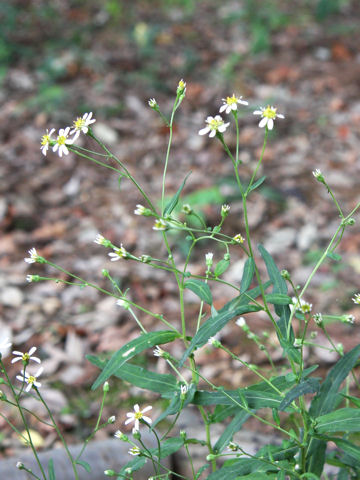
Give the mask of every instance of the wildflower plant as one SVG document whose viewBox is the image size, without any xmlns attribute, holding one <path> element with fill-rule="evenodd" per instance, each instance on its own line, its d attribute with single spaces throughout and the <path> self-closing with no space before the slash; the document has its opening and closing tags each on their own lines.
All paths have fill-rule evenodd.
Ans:
<svg viewBox="0 0 360 480">
<path fill-rule="evenodd" d="M 30 249 L 26 263 L 44 263 L 63 274 L 55 281 L 95 289 L 114 298 L 114 302 L 126 309 L 138 326 L 139 335 L 104 360 L 92 354 L 86 358 L 100 370 L 92 386 L 94 390 L 102 386 L 105 397 L 112 377 L 116 376 L 162 397 L 169 406 L 160 414 L 150 406 L 141 409 L 137 403 L 123 423 L 133 427 L 132 435 L 116 430 L 115 439 L 129 444 L 129 458 L 119 471 L 105 470 L 105 476 L 128 479 L 149 460 L 154 470 L 154 478 L 187 478 L 170 470 L 163 462 L 164 458 L 183 448 L 193 470 L 189 479 L 223 480 L 228 478 L 286 480 L 323 479 L 325 464 L 335 466 L 341 479 L 360 478 L 360 451 L 355 434 L 360 432 L 360 400 L 355 394 L 360 388 L 357 377 L 360 352 L 360 344 L 345 353 L 343 346 L 334 342 L 327 330 L 327 323 L 335 321 L 346 323 L 350 329 L 356 320 L 353 314 L 340 312 L 337 316 L 313 311 L 317 301 L 309 295 L 311 281 L 326 259 L 335 259 L 345 230 L 355 223 L 354 217 L 360 206 L 360 202 L 349 212 L 344 212 L 320 169 L 314 169 L 312 180 L 324 184 L 337 211 L 339 221 L 322 254 L 303 285 L 295 286 L 288 270 L 279 270 L 272 256 L 263 245 L 254 246 L 248 217 L 252 214 L 247 200 L 266 178 L 258 176 L 270 132 L 284 116 L 271 105 L 252 112 L 261 116 L 259 126 L 265 134 L 261 153 L 250 175 L 243 170 L 240 158 L 240 131 L 238 109 L 248 109 L 248 102 L 234 94 L 224 99 L 219 111 L 228 115 L 226 123 L 220 115 L 206 117 L 206 126 L 197 132 L 221 143 L 231 166 L 242 203 L 242 221 L 240 229 L 229 235 L 221 230 L 230 213 L 229 204 L 220 205 L 220 223 L 213 228 L 202 219 L 201 226 L 191 227 L 186 220 L 197 212 L 193 206 L 184 203 L 178 216 L 177 208 L 188 177 L 183 180 L 175 194 L 167 201 L 167 170 L 170 159 L 175 114 L 186 96 L 186 84 L 182 79 L 176 87 L 174 105 L 169 115 L 163 113 L 155 99 L 149 99 L 149 107 L 163 120 L 169 131 L 159 199 L 151 199 L 133 173 L 96 136 L 90 127 L 95 120 L 90 113 L 78 118 L 72 127 L 61 129 L 57 138 L 52 138 L 53 128 L 41 142 L 42 153 L 46 154 L 49 146 L 60 155 L 72 152 L 109 170 L 132 183 L 142 198 L 133 215 L 154 217 L 153 228 L 163 241 L 165 256 L 156 259 L 146 254 L 136 257 L 121 244 L 115 245 L 99 233 L 94 240 L 97 245 L 111 250 L 108 254 L 111 261 L 126 261 L 144 264 L 143 268 L 161 269 L 174 278 L 178 289 L 180 319 L 178 323 L 133 301 L 106 268 L 102 272 L 110 288 L 100 287 L 39 256 L 35 248 Z M 217 350 L 256 377 L 255 383 L 231 389 L 212 383 L 197 360 L 196 352 L 203 347 L 211 351 Z M 221 336 L 223 328 L 232 321 L 240 327 L 240 331 L 268 358 L 269 369 L 247 362 L 227 347 Z M 15 352 L 17 360 L 22 359 L 24 369 L 17 378 L 21 383 L 20 391 L 12 383 L 1 360 L 3 380 L 13 394 L 15 404 L 26 423 L 25 414 L 20 401 L 24 391 L 32 389 L 42 402 L 38 375 L 27 372 L 33 358 L 31 348 L 25 361 L 22 352 Z M 279 441 L 268 444 L 251 453 L 232 438 L 251 419 L 274 432 Z M 336 364 L 323 376 L 312 375 L 319 368 L 305 357 L 305 348 L 316 346 L 313 328 L 321 329 L 328 340 L 328 349 L 337 355 Z M 191 405 L 197 409 L 203 423 L 204 437 L 189 439 L 185 430 L 177 434 L 175 427 L 181 411 Z M 235 283 L 225 282 L 223 275 L 231 265 L 230 246 L 245 258 L 241 279 Z M 146 351 L 168 365 L 168 373 L 159 373 L 140 366 L 135 359 Z M 197 246 L 205 241 L 212 244 L 211 252 L 206 253 L 202 271 L 193 271 L 191 261 Z M 233 291 L 233 297 L 220 306 L 214 307 L 213 288 L 216 283 L 225 284 Z M 177 248 L 176 239 L 171 232 L 183 232 L 189 241 L 185 261 L 179 262 L 174 254 Z M 268 329 L 264 332 L 253 331 L 248 313 L 267 317 Z M 195 318 L 188 311 L 184 293 L 191 290 L 198 300 L 198 312 Z M 81 149 L 75 142 L 81 133 L 89 137 L 98 149 Z M 164 326 L 150 332 L 142 322 L 142 313 L 152 317 Z M 197 470 L 192 458 L 194 444 L 203 448 L 203 465 Z M 233 151 L 226 143 L 226 134 L 233 124 L 237 142 Z M 155 437 L 157 447 L 152 448 L 143 441 L 141 433 L 145 430 Z M 282 353 L 281 361 L 272 359 L 269 338 Z M 69 455 L 76 479 L 81 461 Z M 222 423 L 222 434 L 215 438 L 212 431 L 214 423 Z M 182 351 L 173 356 L 171 347 L 174 341 L 182 343 Z M 139 228 L 148 232 L 152 228 L 139 217 Z M 31 275 L 31 282 L 55 278 Z M 360 293 L 355 293 L 352 299 L 356 306 L 360 304 Z M 37 478 L 50 479 L 40 463 L 41 474 Z M 94 433 L 100 428 L 101 412 Z M 104 252 L 104 261 L 109 260 Z"/>
</svg>

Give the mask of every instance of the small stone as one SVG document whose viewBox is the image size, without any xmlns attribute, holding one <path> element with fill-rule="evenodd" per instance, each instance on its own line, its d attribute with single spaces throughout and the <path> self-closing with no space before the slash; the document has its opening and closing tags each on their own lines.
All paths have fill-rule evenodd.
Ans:
<svg viewBox="0 0 360 480">
<path fill-rule="evenodd" d="M 23 301 L 23 295 L 20 289 L 13 287 L 7 287 L 1 292 L 0 297 L 0 303 L 1 303 L 5 306 L 15 308 L 19 308 Z"/>
</svg>

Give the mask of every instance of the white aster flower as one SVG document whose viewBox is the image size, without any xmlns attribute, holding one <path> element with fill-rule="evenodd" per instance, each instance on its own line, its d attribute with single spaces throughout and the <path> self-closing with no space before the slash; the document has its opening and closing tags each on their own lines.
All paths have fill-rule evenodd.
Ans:
<svg viewBox="0 0 360 480">
<path fill-rule="evenodd" d="M 37 379 L 41 374 L 43 372 L 43 368 L 41 366 L 40 368 L 35 375 L 30 375 L 27 371 L 23 371 L 22 370 L 21 375 L 17 375 L 16 378 L 20 381 L 24 383 L 27 383 L 26 392 L 29 392 L 32 387 L 37 387 L 37 388 L 41 387 L 41 383 L 37 381 Z"/>
<path fill-rule="evenodd" d="M 317 313 L 312 316 L 312 317 L 315 323 L 320 326 L 323 324 L 323 318 L 321 313 Z"/>
<path fill-rule="evenodd" d="M 352 301 L 356 304 L 360 305 L 360 293 L 357 293 L 357 295 L 356 293 L 352 299 Z"/>
<path fill-rule="evenodd" d="M 223 216 L 227 216 L 230 210 L 230 205 L 226 204 L 223 204 L 221 208 L 221 215 Z"/>
<path fill-rule="evenodd" d="M 40 256 L 37 253 L 36 249 L 34 248 L 33 248 L 28 251 L 28 252 L 30 256 L 29 258 L 25 258 L 24 261 L 27 263 L 32 264 L 30 263 L 35 263 L 39 260 Z"/>
<path fill-rule="evenodd" d="M 354 324 L 355 320 L 355 316 L 351 314 L 346 314 L 341 317 L 342 324 L 343 323 Z"/>
<path fill-rule="evenodd" d="M 163 231 L 167 230 L 167 224 L 164 220 L 160 219 L 159 219 L 155 221 L 153 226 L 152 229 L 155 230 L 159 231 Z"/>
<path fill-rule="evenodd" d="M 0 343 L 0 352 L 1 354 L 4 350 L 5 351 L 13 345 L 11 344 L 13 343 L 9 342 L 9 338 L 4 338 Z"/>
<path fill-rule="evenodd" d="M 242 96 L 236 98 L 234 93 L 231 97 L 227 97 L 222 99 L 224 103 L 223 104 L 220 108 L 219 111 L 221 113 L 225 111 L 226 114 L 228 114 L 232 111 L 236 111 L 238 108 L 238 104 L 247 105 L 249 105 L 247 101 L 242 100 Z"/>
<path fill-rule="evenodd" d="M 244 238 L 241 234 L 238 234 L 234 236 L 233 239 L 236 243 L 240 244 L 244 243 L 245 239 Z"/>
<path fill-rule="evenodd" d="M 141 451 L 139 448 L 140 447 L 135 446 L 130 449 L 129 449 L 128 453 L 131 455 L 136 456 L 140 455 Z"/>
<path fill-rule="evenodd" d="M 177 89 L 177 94 L 180 95 L 185 94 L 186 90 L 186 81 L 185 83 L 183 79 L 181 79 L 178 84 Z"/>
<path fill-rule="evenodd" d="M 125 435 L 119 430 L 117 430 L 114 435 L 114 437 L 120 440 L 124 440 L 126 437 L 127 439 L 126 435 Z"/>
<path fill-rule="evenodd" d="M 246 322 L 244 317 L 239 317 L 235 322 L 235 324 L 241 328 L 244 328 L 242 327 L 246 326 Z"/>
<path fill-rule="evenodd" d="M 189 388 L 188 385 L 181 385 L 180 392 L 181 392 L 181 396 L 185 397 L 187 393 Z"/>
<path fill-rule="evenodd" d="M 208 344 L 209 344 L 217 348 L 219 348 L 221 346 L 221 342 L 215 337 L 213 336 L 208 339 Z"/>
<path fill-rule="evenodd" d="M 211 267 L 213 264 L 213 253 L 211 252 L 207 252 L 209 253 L 205 254 L 205 260 L 206 266 Z"/>
<path fill-rule="evenodd" d="M 122 258 L 127 258 L 128 254 L 128 253 L 121 243 L 121 245 L 119 249 L 114 249 L 115 251 L 108 254 L 109 257 L 111 257 L 110 261 L 117 261 L 121 259 Z"/>
<path fill-rule="evenodd" d="M 69 149 L 68 151 L 67 145 L 71 145 L 74 141 L 74 139 L 70 139 L 68 138 L 70 130 L 70 127 L 66 127 L 65 129 L 60 129 L 54 146 L 53 147 L 53 152 L 59 151 L 58 152 L 58 154 L 61 158 L 63 154 L 68 156 L 69 152 Z"/>
<path fill-rule="evenodd" d="M 112 424 L 115 423 L 116 419 L 117 418 L 113 415 L 114 416 L 110 416 L 107 421 L 108 424 Z"/>
<path fill-rule="evenodd" d="M 94 240 L 94 243 L 101 245 L 104 245 L 105 241 L 106 241 L 105 236 L 104 238 L 101 234 L 97 234 Z"/>
<path fill-rule="evenodd" d="M 290 305 L 290 308 L 295 308 L 295 310 L 305 314 L 310 313 L 312 309 L 312 304 L 309 303 L 302 299 L 300 299 L 300 302 L 298 301 L 296 297 L 292 297 L 292 299 L 293 305 Z"/>
<path fill-rule="evenodd" d="M 131 305 L 130 304 L 127 300 L 123 299 L 118 299 L 116 302 L 117 305 L 121 307 L 122 307 L 127 310 L 129 309 Z"/>
<path fill-rule="evenodd" d="M 47 129 L 46 128 L 46 133 L 42 136 L 41 141 L 41 145 L 40 149 L 43 155 L 46 156 L 48 149 L 52 140 L 51 136 L 55 131 L 55 129 L 53 127 L 50 131 Z"/>
<path fill-rule="evenodd" d="M 134 412 L 130 412 L 126 414 L 128 418 L 125 422 L 125 425 L 130 424 L 128 423 L 134 422 L 134 426 L 135 430 L 139 431 L 140 424 L 140 420 L 143 420 L 149 424 L 153 423 L 151 419 L 143 414 L 152 409 L 152 406 L 148 406 L 141 410 L 140 409 L 138 404 L 134 404 Z"/>
<path fill-rule="evenodd" d="M 73 127 L 71 131 L 70 130 L 70 135 L 74 135 L 74 137 L 73 142 L 77 139 L 81 132 L 85 134 L 87 134 L 89 129 L 89 125 L 90 125 L 96 122 L 96 119 L 92 119 L 92 112 L 84 113 L 83 117 L 77 117 L 77 118 L 73 123 Z"/>
<path fill-rule="evenodd" d="M 155 109 L 157 106 L 157 102 L 155 98 L 151 98 L 150 100 L 149 98 L 148 105 L 151 107 L 149 108 Z"/>
<path fill-rule="evenodd" d="M 277 118 L 285 118 L 284 115 L 280 114 L 277 113 L 277 108 L 269 105 L 266 108 L 262 107 L 258 110 L 254 111 L 253 114 L 257 115 L 261 115 L 262 118 L 259 123 L 259 127 L 262 128 L 266 126 L 270 130 L 272 130 L 274 125 L 274 120 Z"/>
<path fill-rule="evenodd" d="M 220 115 L 216 115 L 215 117 L 209 116 L 208 116 L 206 120 L 207 126 L 199 131 L 199 135 L 204 135 L 209 133 L 209 138 L 215 137 L 215 136 L 217 132 L 222 133 L 226 132 L 226 128 L 231 124 L 229 123 L 225 123 Z"/>
<path fill-rule="evenodd" d="M 137 215 L 144 215 L 146 213 L 147 209 L 143 205 L 139 204 L 137 204 L 136 207 L 135 211 L 134 209 L 134 214 Z"/>
<path fill-rule="evenodd" d="M 23 364 L 27 364 L 32 360 L 38 363 L 41 363 L 41 360 L 37 357 L 32 356 L 34 352 L 38 349 L 35 347 L 31 347 L 29 351 L 24 353 L 19 351 L 13 351 L 12 354 L 16 357 L 10 362 L 13 363 L 22 360 Z"/>
<path fill-rule="evenodd" d="M 158 346 L 156 346 L 156 347 L 153 351 L 153 355 L 160 358 L 163 357 L 164 357 L 165 351 Z"/>
</svg>

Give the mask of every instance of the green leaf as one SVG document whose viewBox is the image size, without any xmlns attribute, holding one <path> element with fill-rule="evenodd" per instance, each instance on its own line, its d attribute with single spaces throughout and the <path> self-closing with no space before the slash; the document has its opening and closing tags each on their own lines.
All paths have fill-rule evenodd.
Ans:
<svg viewBox="0 0 360 480">
<path fill-rule="evenodd" d="M 173 394 L 173 392 L 178 390 L 178 386 L 176 378 L 172 375 L 168 374 L 161 374 L 147 370 L 142 367 L 128 363 L 127 363 L 113 373 L 114 375 L 119 378 L 130 383 L 135 386 L 168 396 Z M 86 358 L 93 364 L 102 369 L 104 368 L 107 362 L 106 360 L 102 360 L 95 356 L 91 355 L 87 355 Z"/>
<path fill-rule="evenodd" d="M 49 480 L 56 480 L 56 477 L 54 469 L 54 463 L 52 458 L 50 458 L 48 462 L 48 466 Z"/>
<path fill-rule="evenodd" d="M 249 192 L 255 190 L 257 188 L 265 181 L 266 177 L 267 176 L 263 176 L 261 177 L 250 187 Z"/>
<path fill-rule="evenodd" d="M 159 452 L 157 447 L 149 449 L 149 451 L 153 457 L 160 459 L 164 458 L 171 455 L 177 451 L 183 446 L 184 442 L 182 438 L 178 437 L 175 437 L 168 439 L 161 443 L 160 458 L 159 456 Z M 136 471 L 142 468 L 146 462 L 146 458 L 140 456 L 129 462 L 122 468 L 118 474 L 118 477 L 122 475 L 126 478 L 128 478 L 126 471 L 127 468 L 131 468 L 132 472 Z"/>
<path fill-rule="evenodd" d="M 269 294 L 265 295 L 266 301 L 269 303 L 276 305 L 287 305 L 292 304 L 292 300 L 288 295 L 279 293 L 271 293 L 273 294 Z"/>
<path fill-rule="evenodd" d="M 321 433 L 344 432 L 360 432 L 360 410 L 352 408 L 342 408 L 326 414 L 319 417 L 316 420 L 317 423 L 315 428 L 316 432 Z"/>
<path fill-rule="evenodd" d="M 328 254 L 327 252 L 327 257 L 335 261 L 341 261 L 342 259 L 341 255 L 337 254 L 333 252 L 329 252 Z"/>
<path fill-rule="evenodd" d="M 333 442 L 342 450 L 348 455 L 359 462 L 359 467 L 360 465 L 360 447 L 347 440 L 337 437 L 323 436 L 319 436 L 320 439 L 325 441 L 326 442 Z"/>
<path fill-rule="evenodd" d="M 223 450 L 229 443 L 232 439 L 234 434 L 240 430 L 243 424 L 250 416 L 246 411 L 242 410 L 236 414 L 236 415 L 224 431 L 213 447 L 215 453 L 221 453 Z"/>
<path fill-rule="evenodd" d="M 181 399 L 180 389 L 178 386 L 178 391 L 174 394 L 169 406 L 153 423 L 151 428 L 154 428 L 157 424 L 163 420 L 169 415 L 173 415 L 177 413 L 182 409 L 192 402 L 193 399 L 196 392 L 196 385 L 192 384 L 188 390 L 185 399 Z"/>
<path fill-rule="evenodd" d="M 214 275 L 215 277 L 219 277 L 221 275 L 228 269 L 230 264 L 230 260 L 221 259 L 217 264 L 214 271 Z"/>
<path fill-rule="evenodd" d="M 164 210 L 163 216 L 170 215 L 177 205 L 181 193 L 185 185 L 187 179 L 192 172 L 189 172 L 186 176 L 178 190 L 167 205 L 166 206 Z"/>
<path fill-rule="evenodd" d="M 260 306 L 247 304 L 245 305 L 241 305 L 233 310 L 223 309 L 219 311 L 215 317 L 211 317 L 205 321 L 193 338 L 189 346 L 180 361 L 179 366 L 181 367 L 193 350 L 203 346 L 207 342 L 209 338 L 213 336 L 218 332 L 233 318 L 240 315 L 251 312 L 255 312 L 261 310 Z"/>
<path fill-rule="evenodd" d="M 360 398 L 359 398 L 352 396 L 341 393 L 339 394 L 349 400 L 359 408 L 360 408 Z"/>
<path fill-rule="evenodd" d="M 247 389 L 240 389 L 236 390 L 228 390 L 211 392 L 209 391 L 197 391 L 192 402 L 197 405 L 202 405 L 206 406 L 211 405 L 237 405 L 242 404 L 241 396 L 243 396 L 247 403 L 249 408 L 254 409 L 267 408 L 265 407 L 274 408 L 279 408 L 281 402 L 283 397 L 278 394 L 267 391 L 258 391 Z"/>
<path fill-rule="evenodd" d="M 312 400 L 309 412 L 312 417 L 317 417 L 332 411 L 334 408 L 338 395 L 338 391 L 342 383 L 356 363 L 360 354 L 360 344 L 359 344 L 341 358 L 330 371 L 325 380 L 322 384 L 319 392 L 313 400 Z"/>
<path fill-rule="evenodd" d="M 81 460 L 76 460 L 76 464 L 80 465 L 84 468 L 87 473 L 90 473 L 91 471 L 91 467 L 88 462 Z"/>
<path fill-rule="evenodd" d="M 243 292 L 247 291 L 251 284 L 254 275 L 255 269 L 255 263 L 252 257 L 249 257 L 246 261 L 244 267 L 240 288 L 240 293 L 245 293 Z"/>
<path fill-rule="evenodd" d="M 198 480 L 203 472 L 208 468 L 211 466 L 209 464 L 205 464 L 203 465 L 202 465 L 196 474 L 195 479 L 196 480 Z"/>
<path fill-rule="evenodd" d="M 315 378 L 309 378 L 302 381 L 288 392 L 278 408 L 283 411 L 290 405 L 292 401 L 301 396 L 305 394 L 312 393 L 317 393 L 320 387 L 319 379 Z"/>
<path fill-rule="evenodd" d="M 283 349 L 284 356 L 289 358 L 298 364 L 300 364 L 301 360 L 301 355 L 300 350 L 295 348 L 293 344 L 293 343 L 288 341 L 283 338 L 280 339 L 280 344 Z"/>
<path fill-rule="evenodd" d="M 265 263 L 270 279 L 273 283 L 274 287 L 273 293 L 278 293 L 287 294 L 287 288 L 285 279 L 281 275 L 272 257 L 263 246 L 259 243 L 258 249 Z"/>
<path fill-rule="evenodd" d="M 103 370 L 92 386 L 92 390 L 94 390 L 105 382 L 109 377 L 115 373 L 129 360 L 136 355 L 144 350 L 157 345 L 171 342 L 180 335 L 178 333 L 171 331 L 164 330 L 162 331 L 157 331 L 144 334 L 125 345 L 116 352 L 113 355 L 107 363 Z"/>
<path fill-rule="evenodd" d="M 240 475 L 244 475 L 249 474 L 261 468 L 265 463 L 261 461 L 253 458 L 244 458 L 234 460 L 230 466 L 226 465 L 214 472 L 210 474 L 207 478 L 207 480 L 227 480 L 238 477 Z"/>
<path fill-rule="evenodd" d="M 190 290 L 198 296 L 201 300 L 210 305 L 214 302 L 213 301 L 211 291 L 209 285 L 204 282 L 200 280 L 196 279 L 191 279 L 187 281 L 186 281 L 184 285 L 185 287 L 186 288 Z"/>
</svg>

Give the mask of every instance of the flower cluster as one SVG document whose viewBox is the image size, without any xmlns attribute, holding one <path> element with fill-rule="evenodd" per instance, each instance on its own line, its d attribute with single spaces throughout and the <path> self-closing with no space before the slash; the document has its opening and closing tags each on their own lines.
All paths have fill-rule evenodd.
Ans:
<svg viewBox="0 0 360 480">
<path fill-rule="evenodd" d="M 301 299 L 298 301 L 296 297 L 293 297 L 292 300 L 293 304 L 289 306 L 295 308 L 295 310 L 304 314 L 307 314 L 311 312 L 312 308 L 312 304 L 309 303 Z"/>
<path fill-rule="evenodd" d="M 25 370 L 31 361 L 41 364 L 41 360 L 37 357 L 33 356 L 36 350 L 36 347 L 31 347 L 29 351 L 24 353 L 19 351 L 13 351 L 12 353 L 14 357 L 11 362 L 12 364 L 17 362 L 21 360 L 23 365 L 23 369 L 20 374 L 15 377 L 24 384 L 27 384 L 25 390 L 27 392 L 29 392 L 31 388 L 35 387 L 37 388 L 41 387 L 41 383 L 38 381 L 38 377 L 43 373 L 43 369 L 41 366 L 35 374 L 32 374 Z M 12 344 L 7 337 L 0 344 L 0 354 L 5 350 L 11 347 Z"/>
<path fill-rule="evenodd" d="M 260 115 L 261 119 L 259 123 L 260 128 L 266 127 L 268 130 L 272 130 L 274 126 L 274 120 L 278 118 L 283 119 L 284 115 L 277 113 L 277 108 L 269 105 L 265 107 L 260 107 L 260 109 L 253 112 L 254 115 Z M 201 135 L 209 134 L 209 137 L 214 137 L 218 134 L 224 133 L 229 125 L 229 123 L 225 123 L 223 119 L 220 115 L 214 116 L 216 117 L 208 116 L 206 120 L 206 126 L 198 132 Z M 242 100 L 242 96 L 238 97 L 234 95 L 222 99 L 223 103 L 219 109 L 219 113 L 225 112 L 227 114 L 233 113 L 236 117 L 238 105 L 248 105 L 248 101 Z"/>
<path fill-rule="evenodd" d="M 92 112 L 84 114 L 82 117 L 78 117 L 73 123 L 72 127 L 67 127 L 59 129 L 58 133 L 54 139 L 52 136 L 56 130 L 53 127 L 50 131 L 47 129 L 45 134 L 41 137 L 41 145 L 40 150 L 45 157 L 50 146 L 54 152 L 57 152 L 59 156 L 68 155 L 69 153 L 68 145 L 72 145 L 77 139 L 81 133 L 87 134 L 89 130 L 89 126 L 94 123 L 95 123 L 96 119 L 92 118 Z"/>
</svg>

